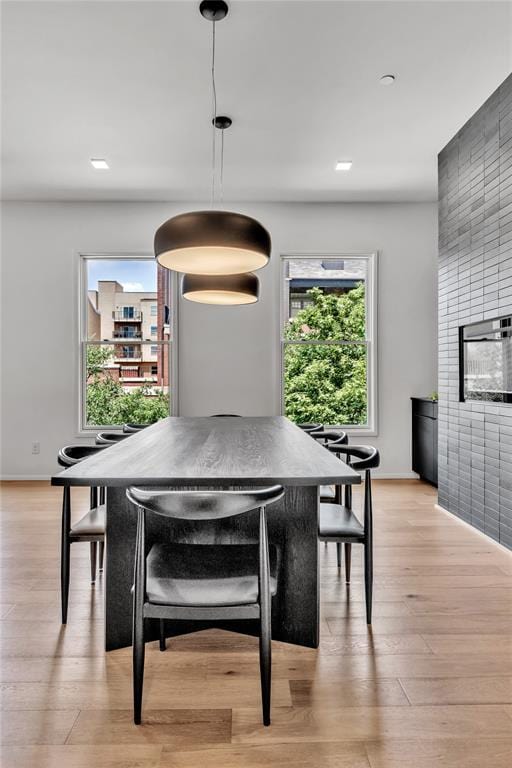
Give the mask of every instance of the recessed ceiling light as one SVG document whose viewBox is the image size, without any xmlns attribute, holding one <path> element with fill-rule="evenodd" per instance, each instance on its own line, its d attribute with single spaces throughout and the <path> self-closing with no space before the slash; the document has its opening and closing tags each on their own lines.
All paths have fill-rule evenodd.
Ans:
<svg viewBox="0 0 512 768">
<path fill-rule="evenodd" d="M 352 161 L 350 160 L 346 160 L 342 161 L 338 161 L 335 167 L 336 171 L 347 171 L 351 169 L 352 165 Z"/>
<path fill-rule="evenodd" d="M 92 158 L 90 161 L 92 166 L 96 169 L 99 170 L 105 170 L 109 169 L 109 166 L 105 159 L 97 158 Z"/>
<path fill-rule="evenodd" d="M 382 76 L 380 79 L 380 83 L 383 85 L 388 86 L 394 84 L 396 78 L 393 74 L 389 74 Z"/>
</svg>

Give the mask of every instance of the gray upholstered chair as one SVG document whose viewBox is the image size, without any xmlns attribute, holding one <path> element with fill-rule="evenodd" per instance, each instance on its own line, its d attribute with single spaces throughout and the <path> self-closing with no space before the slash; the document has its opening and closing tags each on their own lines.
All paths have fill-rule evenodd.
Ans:
<svg viewBox="0 0 512 768">
<path fill-rule="evenodd" d="M 345 544 L 345 562 L 346 582 L 350 582 L 352 544 L 362 544 L 364 548 L 364 565 L 366 612 L 367 623 L 371 625 L 372 613 L 373 558 L 373 523 L 371 481 L 371 470 L 379 466 L 380 458 L 378 450 L 371 446 L 335 445 L 328 448 L 338 455 L 345 457 L 349 466 L 358 471 L 364 472 L 363 523 L 358 519 L 352 508 L 352 495 L 350 486 L 345 486 L 345 503 L 321 503 L 319 515 L 319 540 L 327 542 L 331 541 L 337 543 L 338 567 L 341 567 L 341 544 Z"/>
<path fill-rule="evenodd" d="M 130 433 L 105 431 L 102 431 L 97 434 L 95 441 L 97 445 L 102 445 L 106 446 L 114 444 L 119 442 L 130 437 Z"/>
<path fill-rule="evenodd" d="M 310 432 L 308 434 L 327 448 L 331 445 L 344 445 L 348 443 L 348 437 L 345 431 L 338 429 L 330 429 L 321 428 Z M 328 486 L 324 485 L 320 487 L 320 502 L 331 503 L 341 503 L 341 498 L 339 489 L 332 485 Z"/>
<path fill-rule="evenodd" d="M 322 444 L 326 446 L 330 443 L 335 442 L 342 444 L 346 444 L 348 442 L 348 438 L 346 432 L 340 429 L 327 429 L 321 426 L 319 429 L 311 431 L 308 434 Z"/>
<path fill-rule="evenodd" d="M 62 521 L 61 530 L 61 602 L 62 624 L 67 624 L 70 575 L 70 547 L 73 542 L 90 542 L 90 553 L 91 583 L 94 584 L 96 579 L 96 563 L 99 558 L 99 571 L 103 570 L 104 543 L 105 531 L 105 504 L 98 504 L 98 488 L 90 487 L 90 510 L 75 523 L 71 524 L 71 501 L 70 486 L 64 486 L 63 491 Z M 87 445 L 72 445 L 62 448 L 58 454 L 58 463 L 66 469 L 106 448 L 107 444 L 91 446 Z"/>
<path fill-rule="evenodd" d="M 270 725 L 271 671 L 271 598 L 277 591 L 279 564 L 279 551 L 268 543 L 266 508 L 281 498 L 285 491 L 280 485 L 263 489 L 234 491 L 172 491 L 129 488 L 126 496 L 138 508 L 138 518 L 135 557 L 133 628 L 133 666 L 134 722 L 139 725 L 141 721 L 145 647 L 144 619 L 160 619 L 160 649 L 165 650 L 164 619 L 183 620 L 207 620 L 255 619 L 260 621 L 260 662 L 263 720 L 265 725 Z M 180 520 L 204 521 L 207 526 L 212 521 L 244 514 L 259 508 L 259 544 L 177 544 L 168 540 L 155 542 L 146 553 L 146 515 L 155 514 Z"/>
<path fill-rule="evenodd" d="M 300 424 L 297 424 L 298 427 L 307 433 L 309 433 L 323 429 L 323 425 L 319 423 L 304 423 Z"/>
</svg>

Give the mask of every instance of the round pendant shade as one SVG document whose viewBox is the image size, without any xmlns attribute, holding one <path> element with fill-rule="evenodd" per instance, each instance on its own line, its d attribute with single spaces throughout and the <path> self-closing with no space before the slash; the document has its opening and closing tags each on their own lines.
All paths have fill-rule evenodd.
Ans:
<svg viewBox="0 0 512 768">
<path fill-rule="evenodd" d="M 169 269 L 189 274 L 202 275 L 232 275 L 256 270 L 266 265 L 270 257 L 271 247 L 271 239 L 267 230 L 256 220 L 248 216 L 233 212 L 208 210 L 181 214 L 170 219 L 160 226 L 156 232 L 154 243 L 155 256 L 160 264 Z"/>
<path fill-rule="evenodd" d="M 220 305 L 237 305 L 254 303 L 258 301 L 259 293 L 259 281 L 256 275 L 249 273 L 242 274 L 220 275 L 207 275 L 185 274 L 182 280 L 182 296 L 188 300 L 200 303 Z"/>
</svg>

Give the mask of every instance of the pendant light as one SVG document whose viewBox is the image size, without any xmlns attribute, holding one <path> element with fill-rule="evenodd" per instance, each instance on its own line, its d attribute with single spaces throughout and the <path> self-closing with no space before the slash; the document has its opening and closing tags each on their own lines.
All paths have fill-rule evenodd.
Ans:
<svg viewBox="0 0 512 768">
<path fill-rule="evenodd" d="M 259 295 L 259 281 L 256 275 L 249 273 L 226 275 L 209 275 L 185 274 L 182 279 L 181 293 L 185 299 L 199 303 L 222 305 L 237 305 L 252 304 L 258 301 Z"/>
<path fill-rule="evenodd" d="M 201 275 L 232 275 L 259 269 L 268 263 L 271 250 L 271 239 L 267 230 L 254 218 L 235 212 L 213 210 L 215 202 L 215 140 L 217 112 L 216 107 L 215 62 L 215 24 L 225 18 L 228 12 L 228 4 L 222 0 L 203 0 L 200 5 L 200 11 L 203 17 L 212 22 L 212 62 L 211 66 L 213 106 L 212 121 L 213 125 L 211 210 L 189 212 L 175 216 L 163 223 L 155 234 L 154 247 L 156 259 L 164 267 L 185 273 Z"/>
<path fill-rule="evenodd" d="M 258 301 L 259 293 L 259 281 L 256 275 L 250 272 L 245 273 L 214 275 L 208 275 L 185 273 L 182 280 L 181 292 L 183 297 L 191 302 L 222 305 L 234 305 L 251 304 Z M 220 184 L 220 199 L 222 204 L 223 198 L 224 141 L 225 130 L 233 124 L 229 116 L 216 116 L 212 122 L 221 133 Z"/>
<path fill-rule="evenodd" d="M 258 221 L 248 216 L 233 212 L 209 210 L 203 210 L 178 215 L 164 223 L 157 231 L 155 237 L 155 254 L 160 265 L 176 271 L 197 274 L 225 275 L 259 269 L 267 264 L 270 254 L 270 236 Z"/>
</svg>

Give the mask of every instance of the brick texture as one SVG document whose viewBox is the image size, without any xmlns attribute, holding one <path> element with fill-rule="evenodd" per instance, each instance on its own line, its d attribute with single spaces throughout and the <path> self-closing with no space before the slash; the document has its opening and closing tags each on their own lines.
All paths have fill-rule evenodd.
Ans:
<svg viewBox="0 0 512 768">
<path fill-rule="evenodd" d="M 503 83 L 439 154 L 439 500 L 439 504 L 512 550 L 512 406 L 481 402 L 459 402 L 458 328 L 465 324 L 512 313 L 512 74 Z"/>
</svg>

